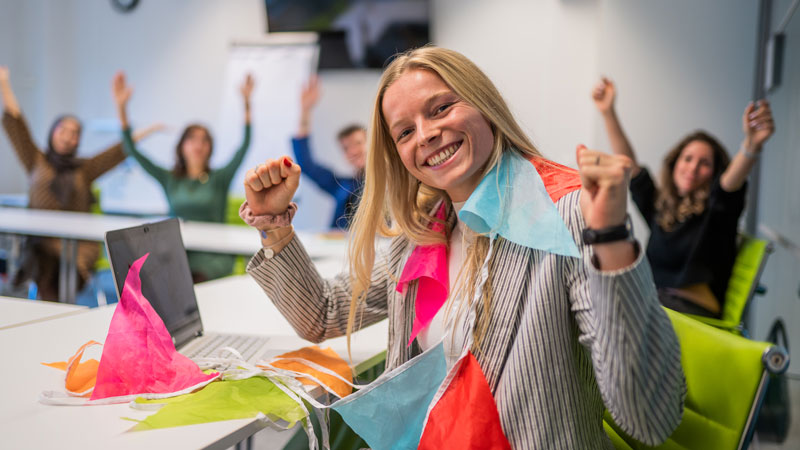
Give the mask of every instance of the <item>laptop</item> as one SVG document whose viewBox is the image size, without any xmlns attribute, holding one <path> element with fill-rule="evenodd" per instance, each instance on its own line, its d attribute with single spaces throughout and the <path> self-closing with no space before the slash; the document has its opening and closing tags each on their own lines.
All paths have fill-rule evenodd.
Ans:
<svg viewBox="0 0 800 450">
<path fill-rule="evenodd" d="M 179 219 L 174 218 L 158 222 L 111 231 L 105 233 L 105 242 L 118 299 L 121 295 L 128 270 L 135 261 L 146 254 L 150 254 L 140 272 L 142 292 L 163 321 L 178 351 L 192 359 L 215 356 L 232 357 L 230 353 L 219 351 L 224 347 L 235 348 L 247 362 L 255 362 L 263 358 L 267 351 L 268 338 L 263 336 L 206 333 L 203 328 L 185 248 L 182 240 Z"/>
</svg>

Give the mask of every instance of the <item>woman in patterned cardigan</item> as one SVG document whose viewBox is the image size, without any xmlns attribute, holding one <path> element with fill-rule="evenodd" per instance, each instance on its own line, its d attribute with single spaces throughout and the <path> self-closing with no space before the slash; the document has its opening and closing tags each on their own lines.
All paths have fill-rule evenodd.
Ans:
<svg viewBox="0 0 800 450">
<path fill-rule="evenodd" d="M 59 116 L 53 123 L 48 134 L 45 151 L 40 150 L 34 141 L 11 87 L 8 68 L 0 66 L 0 92 L 4 107 L 2 123 L 10 142 L 30 179 L 29 207 L 39 209 L 88 212 L 94 200 L 90 187 L 94 180 L 124 160 L 126 156 L 119 142 L 89 158 L 77 158 L 77 152 L 81 135 L 81 123 L 74 115 Z M 31 277 L 36 282 L 40 299 L 58 302 L 58 281 L 61 240 L 52 238 L 32 238 L 26 246 L 21 271 L 14 277 L 17 283 Z M 78 289 L 82 287 L 90 275 L 101 250 L 96 242 L 79 241 L 77 255 Z M 152 127 L 139 133 L 136 139 L 141 139 L 156 129 Z"/>
</svg>

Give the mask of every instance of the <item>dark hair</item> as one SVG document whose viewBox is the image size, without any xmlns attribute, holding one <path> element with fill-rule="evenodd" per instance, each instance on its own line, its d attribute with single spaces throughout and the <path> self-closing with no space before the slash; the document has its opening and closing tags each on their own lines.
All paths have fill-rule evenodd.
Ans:
<svg viewBox="0 0 800 450">
<path fill-rule="evenodd" d="M 366 132 L 366 128 L 362 125 L 358 124 L 351 124 L 341 129 L 337 134 L 337 140 L 340 140 L 358 131 Z"/>
<path fill-rule="evenodd" d="M 710 191 L 711 185 L 724 171 L 730 162 L 730 158 L 721 143 L 714 137 L 701 129 L 686 136 L 674 147 L 667 154 L 664 159 L 660 175 L 660 186 L 655 205 L 658 213 L 657 222 L 666 231 L 672 230 L 676 224 L 682 222 L 692 215 L 700 214 L 705 210 L 706 204 Z M 695 140 L 708 144 L 713 152 L 713 171 L 712 176 L 707 184 L 684 196 L 680 196 L 673 180 L 673 174 L 675 166 L 680 156 L 687 145 Z"/>
<path fill-rule="evenodd" d="M 202 130 L 205 134 L 207 140 L 208 140 L 210 148 L 208 158 L 205 163 L 204 171 L 209 173 L 209 163 L 211 156 L 213 153 L 213 138 L 207 127 L 199 124 L 189 124 L 184 130 L 180 138 L 176 147 L 176 160 L 172 172 L 175 177 L 182 178 L 187 175 L 186 161 L 182 153 L 182 148 L 185 142 L 193 131 L 198 130 Z"/>
<path fill-rule="evenodd" d="M 75 116 L 70 114 L 64 114 L 57 117 L 52 123 L 47 136 L 47 152 L 49 153 L 54 151 L 53 146 L 53 136 L 55 131 L 60 124 L 65 120 L 71 120 L 75 121 L 78 125 L 79 129 L 79 137 L 82 130 L 82 124 L 80 120 Z M 77 146 L 72 152 L 73 156 L 77 149 Z"/>
</svg>

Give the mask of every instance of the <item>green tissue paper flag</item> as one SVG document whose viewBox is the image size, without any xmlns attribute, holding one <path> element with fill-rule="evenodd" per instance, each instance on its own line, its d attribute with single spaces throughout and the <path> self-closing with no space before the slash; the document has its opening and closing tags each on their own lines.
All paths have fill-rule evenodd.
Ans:
<svg viewBox="0 0 800 450">
<path fill-rule="evenodd" d="M 153 400 L 136 399 L 137 404 L 165 404 L 157 412 L 140 421 L 131 419 L 139 423 L 132 429 L 136 431 L 182 426 L 186 425 L 255 417 L 260 413 L 265 414 L 271 421 L 284 420 L 291 426 L 296 422 L 305 418 L 306 414 L 301 406 L 266 378 L 257 376 L 241 380 L 214 381 L 197 392 L 167 399 Z"/>
</svg>

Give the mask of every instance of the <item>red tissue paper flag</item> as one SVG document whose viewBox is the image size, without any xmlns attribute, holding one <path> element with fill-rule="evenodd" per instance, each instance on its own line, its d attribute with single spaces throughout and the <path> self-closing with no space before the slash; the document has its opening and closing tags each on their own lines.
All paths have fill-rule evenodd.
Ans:
<svg viewBox="0 0 800 450">
<path fill-rule="evenodd" d="M 417 449 L 426 450 L 443 449 L 510 450 L 511 446 L 504 434 L 495 402 L 488 384 L 475 357 L 469 352 L 462 359 L 457 373 L 437 403 L 431 409 Z"/>
</svg>

